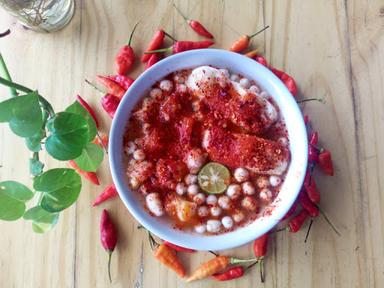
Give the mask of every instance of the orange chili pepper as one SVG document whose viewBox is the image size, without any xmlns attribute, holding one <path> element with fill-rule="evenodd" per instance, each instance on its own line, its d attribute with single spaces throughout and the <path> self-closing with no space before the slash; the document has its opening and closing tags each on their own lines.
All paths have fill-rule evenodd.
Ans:
<svg viewBox="0 0 384 288">
<path fill-rule="evenodd" d="M 258 53 L 258 49 L 254 49 L 254 50 L 248 52 L 243 55 L 250 58 L 251 58 L 255 57 Z"/>
<path fill-rule="evenodd" d="M 270 26 L 266 26 L 266 27 L 251 35 L 245 35 L 241 36 L 238 40 L 235 41 L 229 49 L 230 51 L 235 52 L 240 52 L 248 48 L 249 44 L 251 39 L 268 28 Z"/>
<path fill-rule="evenodd" d="M 126 91 L 126 90 L 114 81 L 105 76 L 97 75 L 97 80 L 107 89 L 108 93 L 113 95 L 121 99 L 124 95 Z"/>
<path fill-rule="evenodd" d="M 253 262 L 258 260 L 256 259 L 239 259 L 226 256 L 218 256 L 204 263 L 198 268 L 193 273 L 187 280 L 187 282 L 203 279 L 221 271 L 225 269 L 228 265 L 249 262 Z"/>
<path fill-rule="evenodd" d="M 171 248 L 164 244 L 161 244 L 156 250 L 154 255 L 155 255 L 156 260 L 157 259 L 166 266 L 174 271 L 181 277 L 185 277 L 185 270 L 184 268 L 178 259 L 176 253 Z"/>
</svg>

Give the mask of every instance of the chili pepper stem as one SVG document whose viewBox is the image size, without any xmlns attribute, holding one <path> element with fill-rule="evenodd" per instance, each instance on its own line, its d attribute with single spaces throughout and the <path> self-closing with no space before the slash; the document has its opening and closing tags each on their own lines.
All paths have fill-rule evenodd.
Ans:
<svg viewBox="0 0 384 288">
<path fill-rule="evenodd" d="M 308 98 L 306 99 L 298 100 L 296 101 L 298 104 L 306 102 L 315 101 L 317 101 L 323 104 L 327 103 L 326 102 L 323 98 Z"/>
<path fill-rule="evenodd" d="M 144 54 L 148 54 L 159 53 L 167 52 L 172 50 L 172 45 L 171 47 L 165 48 L 154 50 L 144 52 Z"/>
<path fill-rule="evenodd" d="M 4 37 L 10 34 L 11 32 L 10 28 L 9 30 L 8 28 L 7 30 L 1 33 L 0 34 L 0 38 Z"/>
<path fill-rule="evenodd" d="M 96 137 L 99 139 L 100 143 L 106 154 L 108 154 L 108 152 L 107 148 L 104 144 L 102 139 L 98 131 L 96 131 Z"/>
<path fill-rule="evenodd" d="M 269 25 L 267 26 L 266 26 L 260 30 L 255 33 L 248 36 L 249 38 L 250 39 L 261 33 L 270 27 Z"/>
<path fill-rule="evenodd" d="M 214 255 L 214 256 L 218 256 L 220 254 L 218 254 L 213 251 L 209 250 L 208 252 Z"/>
<path fill-rule="evenodd" d="M 189 21 L 190 19 L 183 14 L 180 9 L 176 6 L 174 2 L 172 2 L 172 4 L 178 13 L 183 17 L 185 21 Z"/>
<path fill-rule="evenodd" d="M 165 31 L 164 30 L 164 34 L 168 37 L 175 42 L 178 40 L 176 39 L 171 35 Z"/>
<path fill-rule="evenodd" d="M 264 265 L 264 258 L 261 258 L 259 264 L 260 279 L 263 284 L 265 282 Z"/>
<path fill-rule="evenodd" d="M 246 263 L 255 261 L 259 261 L 258 260 L 257 258 L 248 259 L 244 259 L 232 258 L 231 256 L 230 260 L 230 264 L 235 264 Z"/>
<path fill-rule="evenodd" d="M 247 266 L 244 270 L 245 271 L 250 269 L 257 264 L 258 264 L 258 261 L 255 261 L 255 262 Z"/>
<path fill-rule="evenodd" d="M 86 79 L 85 78 L 85 82 L 95 89 L 97 91 L 103 94 L 107 94 L 105 92 L 100 89 L 94 84 L 88 80 Z"/>
<path fill-rule="evenodd" d="M 313 218 L 312 218 L 310 222 L 309 226 L 307 230 L 304 242 L 305 244 L 307 242 L 310 231 L 314 221 Z"/>
<path fill-rule="evenodd" d="M 282 228 L 278 229 L 268 232 L 271 233 L 276 233 L 284 231 L 287 231 L 287 227 Z"/>
<path fill-rule="evenodd" d="M 134 33 L 138 24 L 140 23 L 138 22 L 137 21 L 131 33 L 129 38 L 128 45 L 129 47 L 131 45 L 131 41 Z"/>
<path fill-rule="evenodd" d="M 342 236 L 341 234 L 336 227 L 328 217 L 325 213 L 323 209 L 319 206 L 321 205 L 315 204 L 326 221 L 331 227 L 337 235 L 341 237 Z"/>
<path fill-rule="evenodd" d="M 112 250 L 108 250 L 108 272 L 110 283 L 112 283 L 111 270 L 110 268 L 111 264 L 111 260 L 112 252 L 113 252 Z"/>
</svg>

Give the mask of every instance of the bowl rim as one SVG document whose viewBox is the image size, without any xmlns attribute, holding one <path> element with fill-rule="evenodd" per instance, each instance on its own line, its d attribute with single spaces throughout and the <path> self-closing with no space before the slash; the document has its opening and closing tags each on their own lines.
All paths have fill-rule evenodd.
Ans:
<svg viewBox="0 0 384 288">
<path fill-rule="evenodd" d="M 121 101 L 113 119 L 110 133 L 109 146 L 109 161 L 112 177 L 120 197 L 127 208 L 137 221 L 152 233 L 164 240 L 171 242 L 177 245 L 198 250 L 221 250 L 228 249 L 243 245 L 255 239 L 273 228 L 291 207 L 300 191 L 304 178 L 307 166 L 307 150 L 308 144 L 307 135 L 302 113 L 295 99 L 280 80 L 267 68 L 255 61 L 240 54 L 218 49 L 199 49 L 184 52 L 170 56 L 157 63 L 142 73 L 134 82 L 125 94 Z M 187 65 L 173 69 L 168 66 L 179 65 L 188 59 L 195 57 L 200 57 L 204 63 L 204 58 L 230 57 L 232 62 L 240 63 L 246 65 L 253 65 L 252 69 L 257 70 L 260 74 L 255 73 L 256 76 L 243 75 L 258 82 L 262 77 L 276 94 L 271 95 L 276 102 L 276 97 L 286 105 L 277 104 L 282 114 L 289 113 L 297 122 L 294 130 L 300 137 L 301 142 L 295 143 L 300 146 L 302 153 L 296 152 L 295 159 L 292 155 L 292 149 L 297 149 L 290 146 L 291 159 L 283 186 L 273 203 L 274 207 L 269 215 L 263 216 L 248 224 L 233 231 L 216 235 L 201 235 L 178 230 L 171 227 L 170 223 L 163 225 L 164 220 L 149 215 L 141 203 L 137 206 L 137 193 L 132 191 L 127 185 L 127 179 L 122 161 L 123 149 L 122 143 L 125 129 L 132 110 L 137 102 L 143 98 L 152 85 L 174 71 L 205 65 L 220 66 L 215 64 L 210 64 L 208 59 L 205 64 Z M 293 180 L 288 183 L 293 186 L 290 190 L 292 195 L 287 196 L 283 206 L 281 202 L 280 194 L 287 183 L 288 174 Z M 225 67 L 232 71 L 238 72 L 236 67 Z M 294 163 L 296 170 L 290 173 Z M 291 128 L 287 125 L 288 135 Z M 286 114 L 283 119 L 287 123 Z M 282 111 L 289 108 L 289 112 Z M 161 76 L 154 75 L 159 72 Z M 290 138 L 290 145 L 293 143 Z M 140 88 L 145 85 L 145 89 Z M 140 90 L 141 94 L 136 92 Z M 259 226 L 255 224 L 264 224 Z"/>
</svg>

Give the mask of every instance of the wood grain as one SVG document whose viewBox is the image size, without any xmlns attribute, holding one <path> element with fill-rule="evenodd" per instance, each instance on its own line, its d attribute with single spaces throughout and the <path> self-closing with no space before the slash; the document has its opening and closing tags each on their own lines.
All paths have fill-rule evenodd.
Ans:
<svg viewBox="0 0 384 288">
<path fill-rule="evenodd" d="M 271 64 L 292 74 L 299 82 L 300 98 L 323 97 L 327 104 L 308 103 L 302 107 L 312 118 L 314 128 L 319 131 L 321 142 L 333 152 L 336 171 L 336 177 L 326 178 L 319 175 L 323 209 L 341 230 L 342 238 L 335 235 L 321 217 L 315 221 L 308 243 L 304 244 L 304 231 L 296 234 L 278 233 L 273 236 L 266 261 L 267 280 L 263 287 L 384 287 L 384 221 L 382 189 L 384 185 L 383 169 L 384 118 L 382 113 L 384 106 L 384 3 L 380 0 L 344 0 L 305 1 L 295 0 L 245 1 L 225 0 L 201 1 L 175 1 L 181 10 L 192 18 L 199 19 L 216 35 L 217 47 L 227 48 L 240 34 L 249 34 L 267 24 L 271 25 L 269 31 L 253 40 L 253 47 L 259 47 Z M 178 39 L 199 39 L 172 7 L 172 1 L 149 1 L 131 0 L 99 1 L 83 0 L 76 2 L 76 13 L 71 23 L 63 30 L 50 35 L 38 34 L 24 29 L 1 9 L 0 14 L 0 31 L 12 28 L 12 35 L 0 40 L 0 49 L 8 64 L 14 80 L 36 88 L 53 103 L 56 109 L 62 109 L 71 102 L 77 92 L 93 105 L 102 117 L 102 130 L 108 132 L 110 121 L 98 104 L 100 95 L 84 84 L 84 78 L 94 79 L 96 73 L 113 73 L 113 55 L 126 40 L 134 24 L 140 21 L 133 43 L 140 55 L 157 27 L 162 27 Z M 76 205 L 63 213 L 56 228 L 45 235 L 34 235 L 29 223 L 23 221 L 11 222 L 0 222 L 0 287 L 105 287 L 109 285 L 106 271 L 107 255 L 99 244 L 98 224 L 101 208 L 91 208 L 90 203 L 101 190 L 84 181 L 84 188 Z M 110 210 L 120 230 L 120 241 L 112 261 L 113 287 L 183 287 L 187 285 L 153 259 L 145 233 L 136 229 L 137 223 L 118 199 L 103 205 Z M 12 179 L 29 183 L 27 162 L 28 154 L 21 140 L 10 133 L 9 128 L 2 124 L 0 128 L 0 180 Z M 244 277 L 234 282 L 220 283 L 220 287 L 260 287 L 257 268 Z M 211 256 L 206 252 L 191 256 L 180 255 L 189 272 Z M 247 257 L 253 253 L 248 245 L 224 253 Z M 111 181 L 106 160 L 99 174 L 104 185 Z M 212 287 L 218 284 L 209 280 L 190 284 L 187 287 Z M 0 87 L 1 99 L 6 99 L 7 91 Z M 46 165 L 53 167 L 59 164 L 50 159 Z M 134 77 L 144 69 L 137 65 Z"/>
</svg>

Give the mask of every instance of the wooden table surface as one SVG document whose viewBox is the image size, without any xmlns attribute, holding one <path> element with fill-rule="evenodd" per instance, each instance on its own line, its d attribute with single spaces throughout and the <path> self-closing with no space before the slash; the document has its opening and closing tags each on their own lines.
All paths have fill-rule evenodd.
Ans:
<svg viewBox="0 0 384 288">
<path fill-rule="evenodd" d="M 216 35 L 217 47 L 226 48 L 235 39 L 245 33 L 250 34 L 267 24 L 272 26 L 266 33 L 253 40 L 253 47 L 258 47 L 274 67 L 284 69 L 295 77 L 299 85 L 300 98 L 323 97 L 327 104 L 311 103 L 304 105 L 304 109 L 312 118 L 314 128 L 320 132 L 321 142 L 333 152 L 336 172 L 336 177 L 319 177 L 319 185 L 322 195 L 321 205 L 342 232 L 342 238 L 335 235 L 322 217 L 315 221 L 308 243 L 304 243 L 305 231 L 295 234 L 277 233 L 272 238 L 266 263 L 266 281 L 263 287 L 384 287 L 384 219 L 382 190 L 384 186 L 384 153 L 381 146 L 384 141 L 384 0 L 326 0 L 216 1 L 177 1 L 177 5 L 189 16 L 200 20 Z M 24 29 L 1 9 L 0 14 L 0 32 L 11 27 L 12 35 L 0 40 L 0 49 L 6 60 L 14 80 L 37 89 L 53 103 L 56 109 L 62 109 L 72 101 L 77 93 L 93 104 L 102 117 L 102 131 L 107 132 L 111 122 L 98 105 L 99 95 L 84 84 L 84 78 L 94 79 L 96 73 L 112 73 L 114 53 L 126 40 L 135 22 L 140 21 L 133 41 L 139 55 L 157 27 L 161 27 L 179 39 L 198 39 L 172 7 L 171 1 L 150 1 L 130 0 L 99 1 L 83 0 L 77 2 L 76 13 L 71 23 L 62 31 L 52 34 L 39 34 Z M 64 212 L 54 230 L 44 235 L 33 234 L 30 224 L 20 220 L 16 222 L 0 222 L 0 287 L 109 287 L 106 268 L 107 255 L 99 243 L 99 219 L 102 208 L 91 208 L 91 202 L 104 186 L 96 188 L 85 181 L 77 204 Z M 122 203 L 117 199 L 102 206 L 109 209 L 120 230 L 120 241 L 112 261 L 113 287 L 213 287 L 219 285 L 211 279 L 187 285 L 153 258 L 145 233 L 136 229 L 137 224 Z M 30 183 L 27 161 L 29 154 L 20 139 L 11 134 L 7 126 L 3 124 L 0 129 L 0 181 L 12 179 Z M 260 287 L 258 272 L 256 268 L 240 280 L 227 283 L 220 283 L 220 287 Z M 188 272 L 212 255 L 206 253 L 181 256 Z M 248 245 L 224 253 L 239 256 L 250 256 L 252 248 Z M 111 181 L 106 159 L 99 174 L 104 185 Z M 1 89 L 1 100 L 7 97 L 6 90 Z M 48 160 L 48 166 L 55 167 L 56 161 Z M 133 74 L 138 74 L 144 69 L 138 66 Z"/>
</svg>

